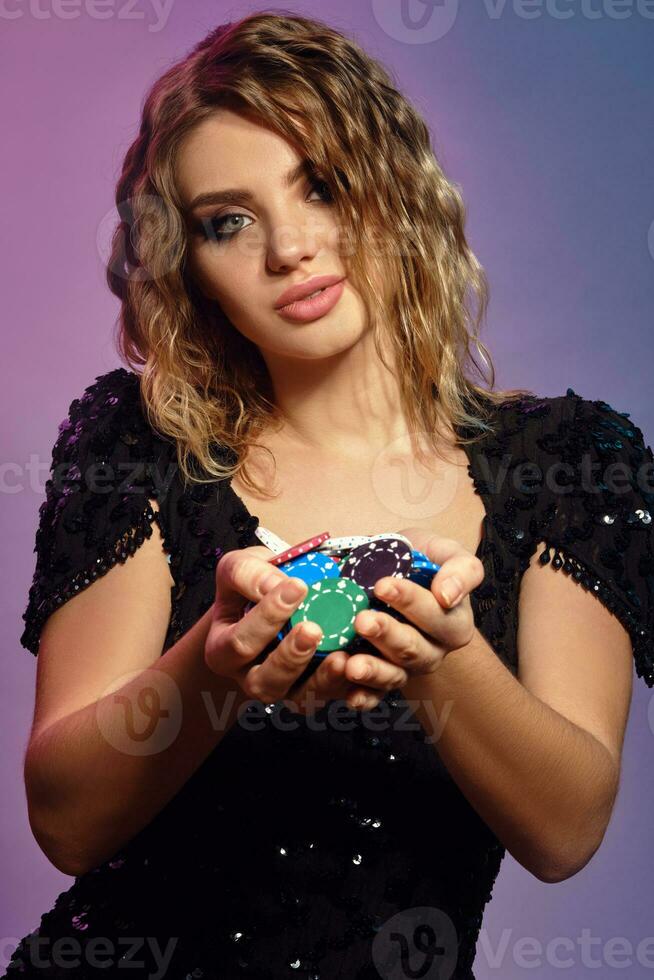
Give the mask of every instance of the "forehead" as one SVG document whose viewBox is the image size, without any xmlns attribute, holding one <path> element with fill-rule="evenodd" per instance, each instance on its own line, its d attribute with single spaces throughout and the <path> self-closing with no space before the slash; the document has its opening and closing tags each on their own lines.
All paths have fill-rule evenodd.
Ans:
<svg viewBox="0 0 654 980">
<path fill-rule="evenodd" d="M 282 175 L 301 158 L 299 152 L 286 139 L 256 120 L 228 109 L 220 108 L 196 125 L 184 137 L 177 151 L 175 172 L 179 191 L 185 205 L 197 193 L 219 189 L 223 187 L 255 183 L 263 178 L 269 181 L 277 174 Z"/>
</svg>

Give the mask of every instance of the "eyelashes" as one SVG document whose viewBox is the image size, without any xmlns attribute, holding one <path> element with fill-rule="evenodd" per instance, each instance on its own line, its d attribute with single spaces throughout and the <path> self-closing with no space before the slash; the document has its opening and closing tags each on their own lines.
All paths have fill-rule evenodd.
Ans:
<svg viewBox="0 0 654 980">
<path fill-rule="evenodd" d="M 225 242 L 232 238 L 247 225 L 234 228 L 230 230 L 224 230 L 231 220 L 236 219 L 249 218 L 249 216 L 239 212 L 233 211 L 214 215 L 205 216 L 195 223 L 194 228 L 197 234 L 201 235 L 209 241 Z M 321 179 L 314 179 L 312 183 L 312 193 L 317 189 L 325 199 L 324 203 L 331 204 L 333 199 L 328 183 Z"/>
</svg>

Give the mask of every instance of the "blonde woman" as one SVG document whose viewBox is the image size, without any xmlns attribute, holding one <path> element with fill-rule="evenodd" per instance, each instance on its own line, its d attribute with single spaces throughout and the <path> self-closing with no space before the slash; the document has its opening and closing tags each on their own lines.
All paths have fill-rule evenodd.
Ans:
<svg viewBox="0 0 654 980">
<path fill-rule="evenodd" d="M 119 348 L 126 365 L 99 377 L 72 404 L 57 439 L 36 541 L 37 562 L 21 641 L 38 659 L 34 722 L 24 764 L 31 829 L 50 862 L 76 880 L 15 950 L 5 976 L 107 977 L 137 966 L 141 975 L 181 978 L 364 978 L 416 976 L 470 978 L 485 905 L 506 851 L 542 882 L 561 882 L 585 866 L 602 842 L 617 790 L 633 672 L 654 685 L 651 492 L 642 479 L 653 455 L 627 414 L 573 392 L 545 398 L 528 391 L 495 391 L 491 360 L 478 335 L 486 304 L 485 277 L 465 238 L 463 200 L 432 154 L 427 126 L 378 63 L 327 24 L 302 17 L 261 12 L 216 29 L 152 86 L 116 191 L 119 214 L 107 280 L 121 302 Z M 388 574 L 374 585 L 375 603 L 354 618 L 358 644 L 316 657 L 324 631 L 311 620 L 280 632 L 309 589 L 270 560 L 275 554 L 326 530 L 332 538 L 399 533 L 441 567 L 428 586 Z M 421 504 L 415 480 L 430 489 Z"/>
</svg>

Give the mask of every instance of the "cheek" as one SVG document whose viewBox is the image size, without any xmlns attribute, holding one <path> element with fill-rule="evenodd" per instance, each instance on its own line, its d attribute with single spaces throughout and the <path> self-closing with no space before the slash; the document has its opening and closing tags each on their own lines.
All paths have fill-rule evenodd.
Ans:
<svg viewBox="0 0 654 980">
<path fill-rule="evenodd" d="M 200 249 L 189 259 L 189 267 L 195 280 L 207 297 L 218 302 L 227 316 L 243 307 L 254 291 L 254 270 L 250 274 L 247 262 L 241 257 L 236 261 L 227 253 L 220 255 L 210 254 L 208 249 Z"/>
<path fill-rule="evenodd" d="M 247 256 L 226 254 L 222 255 L 209 255 L 209 250 L 200 250 L 189 261 L 189 268 L 195 280 L 206 297 L 217 304 L 227 319 L 246 337 L 256 343 L 261 341 L 260 332 L 265 314 L 266 297 L 260 295 L 261 287 L 257 277 L 256 259 L 249 263 Z M 274 312 L 270 310 L 270 318 Z"/>
</svg>

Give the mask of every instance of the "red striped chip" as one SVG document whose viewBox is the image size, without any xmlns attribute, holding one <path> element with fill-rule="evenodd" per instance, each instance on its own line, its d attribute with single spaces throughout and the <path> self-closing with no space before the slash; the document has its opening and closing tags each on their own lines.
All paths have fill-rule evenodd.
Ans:
<svg viewBox="0 0 654 980">
<path fill-rule="evenodd" d="M 330 533 L 326 531 L 318 535 L 297 544 L 270 559 L 268 563 L 279 565 L 291 559 L 307 553 L 313 550 L 330 537 Z"/>
</svg>

